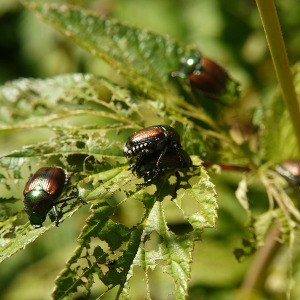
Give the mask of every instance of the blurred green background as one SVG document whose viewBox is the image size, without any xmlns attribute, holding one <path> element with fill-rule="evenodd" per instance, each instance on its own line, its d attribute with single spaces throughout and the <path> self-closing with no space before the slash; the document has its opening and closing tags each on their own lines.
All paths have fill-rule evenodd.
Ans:
<svg viewBox="0 0 300 300">
<path fill-rule="evenodd" d="M 251 108 L 276 86 L 276 79 L 255 2 L 242 0 L 231 1 L 221 0 L 100 0 L 74 1 L 65 2 L 93 10 L 96 13 L 109 18 L 115 18 L 133 25 L 168 35 L 182 42 L 195 45 L 208 57 L 223 65 L 234 78 L 241 82 L 245 106 Z M 80 48 L 25 9 L 15 0 L 0 0 L 0 84 L 23 77 L 46 78 L 63 73 L 86 72 L 115 78 L 115 71 L 106 64 Z M 233 251 L 242 246 L 242 239 L 250 239 L 246 226 L 247 216 L 234 195 L 240 175 L 226 175 L 224 177 L 214 176 L 213 180 L 217 187 L 220 208 L 217 228 L 204 231 L 203 241 L 196 243 L 189 299 L 234 299 L 236 291 L 243 280 L 252 258 L 240 263 L 235 259 Z M 52 230 L 22 251 L 0 265 L 0 299 L 11 300 L 17 299 L 28 300 L 50 299 L 55 279 L 76 246 L 76 239 L 88 213 L 88 208 L 82 208 L 80 212 L 65 222 L 59 229 Z M 281 1 L 276 2 L 291 65 L 299 59 L 300 35 L 299 37 L 300 11 L 299 0 Z M 279 267 L 274 266 L 275 273 L 266 283 L 262 293 L 256 299 L 284 299 L 287 282 L 286 253 L 283 251 L 278 254 Z M 41 139 L 37 132 L 30 135 L 19 133 L 0 136 L 0 155 Z M 260 185 L 255 185 L 249 193 L 255 206 L 254 214 L 264 211 L 268 208 L 268 200 Z M 295 266 L 295 280 L 300 276 Z M 21 185 L 19 193 L 21 200 L 23 187 Z M 296 266 L 298 260 L 295 253 Z"/>
</svg>

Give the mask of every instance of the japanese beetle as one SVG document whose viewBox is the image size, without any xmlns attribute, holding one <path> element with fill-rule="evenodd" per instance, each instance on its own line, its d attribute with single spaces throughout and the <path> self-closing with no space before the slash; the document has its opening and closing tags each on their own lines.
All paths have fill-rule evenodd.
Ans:
<svg viewBox="0 0 300 300">
<path fill-rule="evenodd" d="M 157 164 L 159 164 L 159 162 L 164 155 L 167 149 L 177 149 L 181 148 L 180 137 L 176 130 L 170 126 L 164 125 L 158 125 L 154 126 L 151 126 L 138 131 L 129 136 L 128 140 L 123 149 L 124 153 L 126 157 L 132 157 L 136 156 L 137 158 L 135 165 L 132 165 L 131 168 L 134 171 L 139 165 L 141 159 L 145 156 L 147 156 L 153 153 L 158 153 Z"/>
<path fill-rule="evenodd" d="M 171 150 L 167 150 L 164 156 L 163 156 L 158 165 L 157 163 L 158 157 L 159 159 L 159 154 L 155 153 L 143 158 L 139 166 L 132 172 L 139 178 L 144 178 L 145 182 L 137 185 L 147 185 L 151 184 L 154 180 L 167 173 L 172 173 L 177 172 L 178 169 L 187 168 L 192 167 L 192 162 L 187 152 L 182 149 L 177 149 L 177 151 Z"/>
<path fill-rule="evenodd" d="M 181 179 L 178 171 L 179 169 L 188 168 L 193 166 L 191 159 L 187 152 L 180 148 L 176 150 L 168 149 L 158 163 L 159 155 L 158 153 L 153 153 L 147 157 L 143 157 L 139 164 L 133 172 L 138 178 L 143 178 L 145 182 L 136 185 L 149 185 L 162 176 L 169 174 L 175 173 L 176 179 L 176 183 L 174 193 L 172 196 L 172 199 L 176 197 L 176 193 L 179 187 Z"/>
<path fill-rule="evenodd" d="M 204 92 L 212 94 L 220 94 L 226 92 L 227 84 L 230 78 L 227 72 L 219 65 L 213 61 L 205 57 L 203 57 L 199 54 L 192 57 L 182 58 L 180 62 L 180 71 L 176 72 L 172 72 L 171 77 L 179 77 L 185 79 L 187 79 L 190 84 Z"/>
<path fill-rule="evenodd" d="M 63 203 L 69 200 L 76 198 L 83 203 L 87 203 L 77 196 L 70 196 L 60 200 L 55 201 L 60 197 L 67 185 L 70 179 L 74 173 L 68 176 L 65 170 L 59 167 L 42 167 L 32 176 L 31 176 L 26 184 L 23 194 L 24 194 L 24 200 L 25 210 L 29 217 L 30 222 L 33 226 L 37 228 L 42 226 L 42 224 L 45 220 L 48 213 L 51 209 L 54 216 L 56 220 L 56 227 L 59 223 L 59 219 L 56 204 Z"/>
<path fill-rule="evenodd" d="M 276 167 L 276 171 L 284 178 L 286 179 L 286 181 L 292 185 L 296 186 L 300 185 L 300 161 L 298 160 L 288 160 L 283 162 Z"/>
</svg>

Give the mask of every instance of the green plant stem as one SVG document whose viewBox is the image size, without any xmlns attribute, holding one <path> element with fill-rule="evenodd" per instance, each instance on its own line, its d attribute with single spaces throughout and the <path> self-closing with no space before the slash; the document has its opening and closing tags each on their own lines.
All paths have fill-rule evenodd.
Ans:
<svg viewBox="0 0 300 300">
<path fill-rule="evenodd" d="M 287 55 L 284 42 L 282 35 L 274 1 L 275 0 L 256 0 L 257 5 L 263 25 L 265 32 L 268 44 L 272 58 L 275 70 L 283 95 L 287 108 L 289 112 L 294 129 L 297 139 L 299 151 L 300 151 L 300 108 L 295 89 Z"/>
<path fill-rule="evenodd" d="M 252 295 L 255 291 L 259 291 L 263 285 L 265 281 L 265 275 L 276 254 L 277 254 L 282 245 L 279 241 L 281 236 L 280 227 L 278 223 L 274 223 L 266 237 L 265 242 L 262 248 L 260 248 L 255 257 L 252 263 L 249 268 L 241 287 L 245 292 L 243 296 L 243 300 L 250 300 Z"/>
</svg>

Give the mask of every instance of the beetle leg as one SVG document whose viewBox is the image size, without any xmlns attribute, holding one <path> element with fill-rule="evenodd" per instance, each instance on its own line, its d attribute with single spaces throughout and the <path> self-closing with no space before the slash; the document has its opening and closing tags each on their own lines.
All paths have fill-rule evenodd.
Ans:
<svg viewBox="0 0 300 300">
<path fill-rule="evenodd" d="M 148 174 L 144 176 L 144 181 L 145 182 L 141 183 L 136 184 L 136 185 L 141 186 L 153 184 L 151 183 L 156 180 L 161 174 L 162 170 L 158 168 L 156 168 L 153 172 L 153 174 L 149 173 Z M 147 177 L 151 177 L 147 179 L 146 179 Z"/>
<path fill-rule="evenodd" d="M 59 222 L 59 218 L 57 208 L 55 205 L 52 207 L 52 212 L 54 217 L 55 217 L 56 222 L 55 224 L 58 228 Z"/>
<path fill-rule="evenodd" d="M 66 181 L 65 185 L 69 184 L 70 181 L 72 177 L 76 174 L 80 172 L 81 171 L 77 170 L 73 172 L 69 175 L 68 176 L 67 174 Z"/>
<path fill-rule="evenodd" d="M 69 196 L 65 198 L 55 202 L 55 204 L 52 208 L 52 213 L 54 216 L 56 221 L 56 225 L 58 228 L 58 226 L 60 222 L 59 223 L 59 218 L 58 211 L 56 205 L 62 203 L 64 203 L 72 199 L 77 199 L 84 204 L 86 204 L 88 203 L 81 198 L 82 197 L 76 196 Z"/>
<path fill-rule="evenodd" d="M 135 173 L 137 169 L 141 166 L 143 160 L 143 156 L 144 154 L 149 152 L 150 151 L 145 151 L 143 152 L 138 155 L 137 155 L 136 159 L 135 164 L 132 164 L 129 168 L 130 171 L 131 169 L 132 173 Z"/>
<path fill-rule="evenodd" d="M 167 147 L 164 147 L 160 154 L 156 163 L 156 165 L 157 171 L 159 168 L 159 164 L 162 158 L 165 154 L 167 150 Z"/>
<path fill-rule="evenodd" d="M 132 173 L 135 173 L 135 171 L 137 168 L 138 167 L 136 163 L 133 163 L 132 158 L 130 158 L 130 162 L 129 160 L 130 165 L 128 169 L 128 170 L 132 170 Z"/>
<path fill-rule="evenodd" d="M 131 170 L 133 174 L 134 172 L 135 174 L 136 169 L 139 167 L 140 163 L 134 163 L 136 164 L 131 164 L 129 168 L 127 169 L 130 170 Z"/>
<path fill-rule="evenodd" d="M 86 204 L 88 203 L 81 198 L 82 197 L 76 196 L 69 196 L 56 202 L 54 203 L 57 204 L 64 203 L 72 199 L 76 199 L 75 198 L 77 199 L 84 204 Z"/>
</svg>

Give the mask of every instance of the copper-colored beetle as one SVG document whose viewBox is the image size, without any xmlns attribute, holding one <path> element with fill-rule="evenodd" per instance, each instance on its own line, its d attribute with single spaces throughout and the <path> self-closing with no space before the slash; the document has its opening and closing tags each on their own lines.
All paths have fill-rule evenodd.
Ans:
<svg viewBox="0 0 300 300">
<path fill-rule="evenodd" d="M 153 153 L 158 153 L 159 155 L 157 160 L 157 164 L 158 164 L 168 149 L 177 149 L 181 148 L 180 137 L 176 130 L 170 126 L 166 125 L 157 125 L 153 126 L 147 127 L 132 134 L 128 139 L 123 149 L 124 153 L 126 157 L 137 157 L 135 164 L 131 165 L 130 169 L 135 170 L 139 165 L 142 158 L 149 155 Z"/>
<path fill-rule="evenodd" d="M 203 57 L 199 54 L 194 56 L 195 57 L 182 58 L 180 62 L 180 70 L 177 72 L 172 72 L 172 77 L 179 77 L 183 79 L 187 79 L 191 86 L 193 86 L 202 91 L 207 93 L 214 94 L 218 94 L 222 93 L 226 91 L 227 84 L 230 79 L 228 73 L 219 65 L 210 59 L 205 57 Z"/>
<path fill-rule="evenodd" d="M 43 222 L 44 222 L 49 211 L 52 209 L 52 212 L 56 220 L 56 227 L 59 223 L 59 219 L 57 210 L 56 205 L 62 203 L 75 198 L 82 202 L 87 203 L 77 196 L 70 196 L 65 198 L 58 201 L 56 200 L 60 197 L 68 183 L 71 177 L 74 173 L 68 176 L 65 170 L 59 167 L 42 167 L 30 178 L 26 184 L 24 191 L 24 200 L 25 210 L 29 217 L 30 223 L 35 227 L 41 227 Z"/>
<path fill-rule="evenodd" d="M 300 185 L 300 161 L 295 159 L 291 159 L 283 162 L 276 167 L 276 171 L 283 177 L 287 180 L 286 181 L 290 183 L 292 185 L 296 185 L 294 186 Z"/>
</svg>

